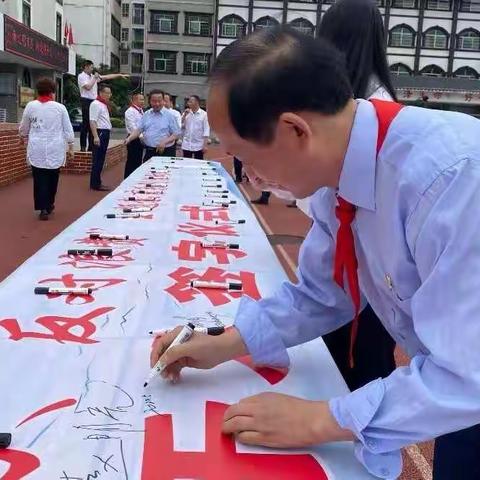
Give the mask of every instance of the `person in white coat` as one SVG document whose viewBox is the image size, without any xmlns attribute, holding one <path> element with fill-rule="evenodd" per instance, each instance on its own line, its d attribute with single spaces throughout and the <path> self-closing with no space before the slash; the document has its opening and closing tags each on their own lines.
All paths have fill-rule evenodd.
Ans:
<svg viewBox="0 0 480 480">
<path fill-rule="evenodd" d="M 48 78 L 43 78 L 38 81 L 36 88 L 38 95 L 37 99 L 28 103 L 24 111 L 19 130 L 20 137 L 24 143 L 28 138 L 27 151 L 27 162 L 31 165 L 33 178 L 34 198 L 34 209 L 40 211 L 39 217 L 42 220 L 47 220 L 55 207 L 55 199 L 58 185 L 60 169 L 65 163 L 67 146 L 68 144 L 68 155 L 73 158 L 74 132 L 65 106 L 55 101 L 55 82 Z"/>
</svg>

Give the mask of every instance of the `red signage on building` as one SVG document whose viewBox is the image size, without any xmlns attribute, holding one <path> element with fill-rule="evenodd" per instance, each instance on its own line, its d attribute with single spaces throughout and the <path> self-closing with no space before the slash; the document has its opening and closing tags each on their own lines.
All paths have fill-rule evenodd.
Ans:
<svg viewBox="0 0 480 480">
<path fill-rule="evenodd" d="M 36 31 L 31 29 L 23 24 L 5 15 L 4 18 L 4 50 L 27 59 L 44 64 L 57 70 L 63 72 L 67 72 L 68 68 L 69 56 L 68 49 Z"/>
</svg>

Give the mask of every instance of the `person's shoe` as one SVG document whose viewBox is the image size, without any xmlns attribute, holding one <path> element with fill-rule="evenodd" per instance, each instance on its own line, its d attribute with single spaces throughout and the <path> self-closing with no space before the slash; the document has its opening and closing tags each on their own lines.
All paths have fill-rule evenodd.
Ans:
<svg viewBox="0 0 480 480">
<path fill-rule="evenodd" d="M 47 213 L 50 214 L 55 210 L 55 205 L 52 205 L 47 209 Z"/>
<path fill-rule="evenodd" d="M 104 185 L 102 185 L 98 187 L 91 187 L 92 190 L 99 191 L 111 191 L 111 188 Z"/>
<path fill-rule="evenodd" d="M 83 148 L 82 149 L 81 147 L 80 152 L 86 152 L 87 151 L 85 147 Z"/>
<path fill-rule="evenodd" d="M 268 205 L 269 202 L 268 199 L 267 199 L 263 197 L 259 197 L 259 198 L 252 200 L 251 201 L 252 204 L 263 205 Z"/>
<path fill-rule="evenodd" d="M 49 214 L 47 210 L 41 210 L 40 214 L 39 215 L 39 219 L 43 221 L 45 221 L 49 219 Z"/>
</svg>

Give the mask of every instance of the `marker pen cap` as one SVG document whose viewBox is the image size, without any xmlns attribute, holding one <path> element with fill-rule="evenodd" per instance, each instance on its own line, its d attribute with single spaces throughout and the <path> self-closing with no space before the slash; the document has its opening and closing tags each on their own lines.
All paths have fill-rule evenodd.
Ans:
<svg viewBox="0 0 480 480">
<path fill-rule="evenodd" d="M 123 211 L 123 213 L 132 213 L 132 209 L 130 208 L 125 208 L 121 211 Z"/>
<path fill-rule="evenodd" d="M 238 224 L 245 224 L 246 222 L 246 220 L 238 220 Z"/>
<path fill-rule="evenodd" d="M 95 250 L 91 249 L 70 249 L 67 251 L 68 255 L 93 255 L 95 252 Z"/>
<path fill-rule="evenodd" d="M 239 249 L 239 244 L 230 244 L 227 246 L 231 249 Z"/>
<path fill-rule="evenodd" d="M 116 218 L 116 215 L 114 214 L 108 214 L 107 213 L 106 218 L 113 219 L 111 218 Z"/>
<path fill-rule="evenodd" d="M 89 238 L 92 239 L 98 239 L 100 238 L 100 234 L 96 233 L 93 233 L 89 235 Z"/>
<path fill-rule="evenodd" d="M 108 248 L 104 248 L 106 249 L 98 249 L 97 251 L 97 255 L 100 256 L 112 256 L 113 254 L 113 250 Z"/>
<path fill-rule="evenodd" d="M 5 449 L 9 447 L 11 443 L 12 435 L 9 433 L 0 433 L 0 447 L 1 449 Z"/>
<path fill-rule="evenodd" d="M 230 204 L 235 204 L 238 202 L 236 200 L 232 200 L 231 199 Z"/>
<path fill-rule="evenodd" d="M 40 295 L 45 295 L 49 293 L 49 287 L 35 287 L 34 292 L 35 294 Z"/>
<path fill-rule="evenodd" d="M 243 286 L 241 283 L 229 283 L 229 289 L 232 290 L 242 290 Z"/>
<path fill-rule="evenodd" d="M 128 197 L 128 200 L 131 201 L 135 201 L 136 199 L 136 197 L 132 196 L 134 197 Z"/>
</svg>

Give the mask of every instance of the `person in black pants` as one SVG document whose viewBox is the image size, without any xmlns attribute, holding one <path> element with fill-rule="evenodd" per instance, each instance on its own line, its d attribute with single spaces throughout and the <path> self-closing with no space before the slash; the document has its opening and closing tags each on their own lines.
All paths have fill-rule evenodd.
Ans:
<svg viewBox="0 0 480 480">
<path fill-rule="evenodd" d="M 267 205 L 268 205 L 270 196 L 271 196 L 271 192 L 267 191 L 262 191 L 260 197 L 251 201 L 252 204 Z"/>
<path fill-rule="evenodd" d="M 105 85 L 99 86 L 99 97 L 90 105 L 90 123 L 92 132 L 94 139 L 94 145 L 92 155 L 92 164 L 90 182 L 90 187 L 92 190 L 105 191 L 111 190 L 102 184 L 101 175 L 104 165 L 110 138 L 111 124 L 109 110 L 109 103 L 112 93 L 110 88 Z"/>
<path fill-rule="evenodd" d="M 27 154 L 27 161 L 31 165 L 33 178 L 34 209 L 40 211 L 39 220 L 47 220 L 55 207 L 55 199 L 58 185 L 60 168 L 65 162 L 65 146 L 69 144 L 68 156 L 73 159 L 74 132 L 65 106 L 55 101 L 55 82 L 49 78 L 41 78 L 36 85 L 38 95 L 37 99 L 28 103 L 24 111 L 19 129 L 19 133 L 23 143 L 28 137 Z"/>
<path fill-rule="evenodd" d="M 128 136 L 137 128 L 144 114 L 143 110 L 144 102 L 144 98 L 143 94 L 138 93 L 131 96 L 131 106 L 125 111 L 125 123 Z M 142 164 L 144 147 L 141 139 L 137 138 L 127 145 L 127 160 L 125 166 L 124 178 L 126 178 Z"/>
<path fill-rule="evenodd" d="M 83 97 L 80 100 L 81 102 L 82 122 L 80 130 L 80 145 L 81 151 L 87 151 L 87 139 L 88 141 L 88 151 L 93 151 L 93 136 L 90 127 L 90 121 L 89 112 L 90 106 L 93 101 L 92 99 L 84 98 Z"/>
<path fill-rule="evenodd" d="M 238 158 L 234 157 L 233 163 L 234 167 L 235 181 L 235 183 L 242 183 L 242 173 L 243 167 L 242 163 Z"/>
</svg>

